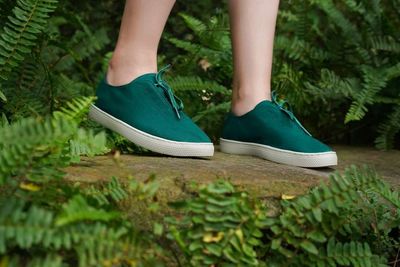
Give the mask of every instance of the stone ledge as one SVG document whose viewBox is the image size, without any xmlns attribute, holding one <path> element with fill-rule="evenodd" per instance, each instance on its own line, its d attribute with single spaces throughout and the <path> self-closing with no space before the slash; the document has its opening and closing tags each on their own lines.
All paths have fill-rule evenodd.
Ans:
<svg viewBox="0 0 400 267">
<path fill-rule="evenodd" d="M 400 182 L 400 151 L 383 152 L 370 148 L 364 148 L 340 146 L 334 147 L 338 153 L 339 165 L 334 168 L 308 169 L 278 164 L 261 159 L 247 156 L 230 155 L 219 152 L 211 159 L 175 158 L 152 154 L 142 156 L 132 155 L 121 155 L 117 161 L 111 156 L 103 156 L 92 158 L 84 158 L 81 163 L 66 169 L 67 179 L 75 181 L 94 182 L 101 180 L 106 180 L 113 176 L 121 178 L 132 176 L 139 180 L 143 180 L 154 174 L 158 177 L 163 195 L 170 200 L 178 198 L 183 192 L 185 187 L 194 181 L 198 183 L 205 183 L 213 181 L 219 178 L 226 178 L 243 190 L 260 197 L 277 197 L 283 194 L 298 195 L 307 192 L 310 188 L 319 184 L 321 180 L 325 180 L 335 170 L 341 171 L 352 164 L 360 165 L 367 164 L 376 169 L 381 176 L 395 187 L 399 188 Z"/>
</svg>

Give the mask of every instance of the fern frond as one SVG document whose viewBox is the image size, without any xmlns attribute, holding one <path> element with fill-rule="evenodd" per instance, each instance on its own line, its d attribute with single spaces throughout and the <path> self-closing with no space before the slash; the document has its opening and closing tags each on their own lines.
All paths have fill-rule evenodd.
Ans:
<svg viewBox="0 0 400 267">
<path fill-rule="evenodd" d="M 207 26 L 201 21 L 194 17 L 184 13 L 179 13 L 179 16 L 182 17 L 186 25 L 187 26 L 197 35 L 201 35 L 207 30 Z"/>
<path fill-rule="evenodd" d="M 113 211 L 108 211 L 92 207 L 88 204 L 85 198 L 80 195 L 76 195 L 63 205 L 62 212 L 58 216 L 55 221 L 56 226 L 61 226 L 78 222 L 83 221 L 103 221 L 105 222 L 113 220 L 120 217 L 120 213 Z"/>
<path fill-rule="evenodd" d="M 362 1 L 348 0 L 344 0 L 344 2 L 349 9 L 350 10 L 357 13 L 362 14 L 364 14 L 366 10 L 365 7 L 364 3 Z"/>
<path fill-rule="evenodd" d="M 295 22 L 299 21 L 298 14 L 291 12 L 293 11 L 280 9 L 278 15 L 278 19 L 283 19 L 288 22 Z"/>
<path fill-rule="evenodd" d="M 178 39 L 176 38 L 168 38 L 167 40 L 173 44 L 177 47 L 186 51 L 195 56 L 197 56 L 201 53 L 199 52 L 205 49 L 205 48 L 197 44 L 193 44 L 192 42 Z"/>
<path fill-rule="evenodd" d="M 299 60 L 309 65 L 313 60 L 322 61 L 328 58 L 329 54 L 324 50 L 309 43 L 303 39 L 296 37 L 277 36 L 275 40 L 274 49 L 279 52 L 283 52 L 288 58 L 295 60 Z"/>
<path fill-rule="evenodd" d="M 74 138 L 69 141 L 70 146 L 69 155 L 76 160 L 73 162 L 78 162 L 81 156 L 87 156 L 92 157 L 97 155 L 101 155 L 106 153 L 110 150 L 107 147 L 107 138 L 105 132 L 101 132 L 94 135 L 93 130 L 79 129 Z"/>
<path fill-rule="evenodd" d="M 386 266 L 378 256 L 373 254 L 368 243 L 363 243 L 351 241 L 352 242 L 344 243 L 338 242 L 333 239 L 330 239 L 327 245 L 326 250 L 326 255 L 322 255 L 321 260 L 327 262 L 331 265 L 348 266 Z"/>
<path fill-rule="evenodd" d="M 61 177 L 63 173 L 59 171 L 59 168 L 65 166 L 68 162 L 64 155 L 65 144 L 74 134 L 77 128 L 76 124 L 68 120 L 64 119 L 53 120 L 47 119 L 43 121 L 39 121 L 34 119 L 24 119 L 7 127 L 0 128 L 0 182 L 14 176 L 18 177 L 23 176 L 30 179 L 41 179 Z"/>
<path fill-rule="evenodd" d="M 400 53 L 400 43 L 393 38 L 393 36 L 372 36 L 370 40 L 370 45 L 372 49 L 396 53 Z"/>
<path fill-rule="evenodd" d="M 306 83 L 306 87 L 308 88 L 311 93 L 317 97 L 320 97 L 324 99 L 331 99 L 347 97 L 348 98 L 352 98 L 354 92 L 358 90 L 359 86 L 360 86 L 358 80 L 351 78 L 343 78 L 339 76 L 334 72 L 330 70 L 326 69 L 321 69 L 321 76 L 319 80 L 317 86 L 310 83 Z"/>
<path fill-rule="evenodd" d="M 116 177 L 112 177 L 111 181 L 106 183 L 105 185 L 101 185 L 99 189 L 98 186 L 93 186 L 93 185 L 86 190 L 85 193 L 88 197 L 95 199 L 99 206 L 105 206 L 109 205 L 113 202 L 117 203 L 127 198 L 128 197 L 128 193 L 127 192 L 123 187 L 123 186 L 120 182 Z"/>
<path fill-rule="evenodd" d="M 49 15 L 56 9 L 58 2 L 57 0 L 18 0 L 15 7 L 12 11 L 13 15 L 9 17 L 9 21 L 5 25 L 1 34 L 0 43 L 0 78 L 5 80 L 9 79 L 7 75 L 23 61 L 26 54 L 28 54 L 34 46 L 39 34 L 45 29 Z"/>
<path fill-rule="evenodd" d="M 390 80 L 400 77 L 400 63 L 398 63 L 396 64 L 388 67 L 383 70 L 384 75 L 385 79 L 389 81 Z"/>
<path fill-rule="evenodd" d="M 375 95 L 385 87 L 387 83 L 388 77 L 383 71 L 375 70 L 368 68 L 363 68 L 363 75 L 362 90 L 356 94 L 355 99 L 352 104 L 345 118 L 345 124 L 351 121 L 360 120 L 363 118 L 368 110 L 367 105 L 373 103 Z"/>
<path fill-rule="evenodd" d="M 198 122 L 199 121 L 203 118 L 212 114 L 221 113 L 228 113 L 231 107 L 231 102 L 229 101 L 215 105 L 208 105 L 210 106 L 206 109 L 202 111 L 201 111 L 192 118 L 194 122 Z"/>
<path fill-rule="evenodd" d="M 203 94 L 214 94 L 216 93 L 224 95 L 230 95 L 231 93 L 225 86 L 221 85 L 214 81 L 204 80 L 196 76 L 177 76 L 168 80 L 168 81 L 172 88 L 179 94 L 179 92 L 191 91 L 195 91 L 199 92 Z"/>
<path fill-rule="evenodd" d="M 65 101 L 70 101 L 76 98 L 80 98 L 81 97 L 92 93 L 92 87 L 88 84 L 84 82 L 74 80 L 67 76 L 62 73 L 59 75 L 53 75 L 54 91 L 55 97 L 60 104 L 64 105 Z"/>
<path fill-rule="evenodd" d="M 54 115 L 55 118 L 63 117 L 73 121 L 79 124 L 85 118 L 88 111 L 91 105 L 95 99 L 95 97 L 79 97 L 81 98 L 76 98 L 69 102 L 64 105 L 67 107 L 61 107 L 60 111 L 55 112 Z"/>
<path fill-rule="evenodd" d="M 196 60 L 200 58 L 205 58 L 213 65 L 219 65 L 226 61 L 230 60 L 231 56 L 231 53 L 227 54 L 225 50 L 216 50 L 202 44 L 196 44 L 189 41 L 181 40 L 174 38 L 168 38 L 167 40 L 169 41 L 177 47 L 186 51 Z"/>
<path fill-rule="evenodd" d="M 318 7 L 324 11 L 326 15 L 330 17 L 332 22 L 336 24 L 343 33 L 346 39 L 346 41 L 350 41 L 352 43 L 359 43 L 362 39 L 362 38 L 357 28 L 343 13 L 332 0 L 318 0 L 313 2 L 318 4 Z"/>
<path fill-rule="evenodd" d="M 179 222 L 171 218 L 167 219 L 172 221 L 174 227 L 171 227 L 171 234 L 181 247 L 181 249 L 189 255 L 193 255 L 190 261 L 193 266 L 208 266 L 218 264 L 225 266 L 258 266 L 259 264 L 255 247 L 261 244 L 260 239 L 262 234 L 255 226 L 263 220 L 263 215 L 258 216 L 251 212 L 252 209 L 258 209 L 257 205 L 249 202 L 247 194 L 240 194 L 236 193 L 234 187 L 226 181 L 219 181 L 202 187 L 198 197 L 194 199 L 186 201 L 181 205 L 188 217 L 184 218 Z M 175 226 L 184 224 L 187 228 L 178 230 Z"/>
<path fill-rule="evenodd" d="M 206 24 L 192 16 L 185 14 L 181 13 L 180 15 L 184 20 L 185 24 L 194 32 L 195 37 L 199 38 L 199 42 L 203 45 L 215 50 L 220 51 L 229 51 L 231 48 L 231 42 L 229 36 L 230 36 L 229 25 L 228 27 L 229 22 L 225 14 L 217 17 L 215 16 L 211 17 L 207 24 Z"/>
<path fill-rule="evenodd" d="M 44 257 L 34 257 L 27 265 L 27 267 L 60 267 L 64 266 L 63 262 L 62 257 L 56 254 L 49 253 Z"/>
<path fill-rule="evenodd" d="M 143 263 L 147 261 L 147 257 L 151 258 L 152 250 L 146 255 L 148 244 L 140 239 L 133 230 L 122 225 L 115 227 L 101 223 L 115 216 L 114 212 L 108 212 L 90 207 L 85 201 L 76 197 L 64 206 L 64 210 L 57 218 L 54 212 L 35 206 L 31 206 L 23 201 L 13 198 L 0 201 L 0 254 L 10 253 L 11 258 L 10 262 L 19 263 L 21 259 L 17 256 L 13 257 L 12 251 L 16 249 L 23 251 L 35 251 L 35 255 L 23 257 L 24 266 L 56 266 L 60 262 L 77 262 L 81 267 L 88 266 L 100 266 L 108 262 L 119 265 L 129 262 L 138 262 Z M 56 218 L 62 225 L 56 225 Z M 86 222 L 91 220 L 96 220 L 90 224 Z M 154 266 L 150 264 L 144 266 Z"/>
<path fill-rule="evenodd" d="M 0 254 L 4 254 L 9 247 L 17 246 L 24 249 L 29 248 L 42 242 L 47 238 L 51 237 L 53 233 L 51 227 L 53 223 L 54 217 L 52 213 L 41 208 L 33 206 L 26 210 L 26 202 L 12 198 L 5 201 L 3 200 L 0 205 Z"/>
<path fill-rule="evenodd" d="M 292 201 L 283 202 L 283 209 L 282 213 L 277 220 L 271 222 L 271 229 L 277 236 L 273 238 L 281 240 L 279 244 L 272 248 L 287 256 L 285 246 L 290 245 L 309 253 L 317 255 L 318 253 L 317 244 L 326 242 L 328 237 L 336 234 L 344 227 L 348 227 L 348 222 L 344 219 L 342 214 L 352 209 L 361 198 L 359 191 L 376 190 L 378 193 L 383 183 L 375 173 L 367 168 L 359 169 L 353 167 L 346 170 L 344 175 L 335 174 L 330 176 L 329 183 L 329 187 L 323 183 L 308 194 L 300 197 Z"/>
<path fill-rule="evenodd" d="M 5 101 L 7 101 L 7 99 L 3 92 L 0 90 L 0 100 Z"/>
<path fill-rule="evenodd" d="M 105 28 L 99 28 L 93 32 L 87 24 L 83 21 L 81 17 L 76 16 L 77 22 L 81 27 L 82 31 L 77 31 L 75 35 L 74 35 L 72 39 L 72 43 L 74 46 L 73 50 L 74 50 L 73 54 L 74 58 L 80 61 L 84 59 L 88 58 L 96 53 L 100 50 L 104 48 L 110 41 Z"/>
<path fill-rule="evenodd" d="M 378 128 L 379 136 L 375 139 L 375 143 L 377 147 L 377 148 L 385 150 L 391 149 L 393 147 L 393 143 L 396 135 L 400 130 L 400 104 L 396 106 L 395 106 L 393 111 L 388 115 L 387 119 L 382 122 L 379 126 Z"/>
</svg>

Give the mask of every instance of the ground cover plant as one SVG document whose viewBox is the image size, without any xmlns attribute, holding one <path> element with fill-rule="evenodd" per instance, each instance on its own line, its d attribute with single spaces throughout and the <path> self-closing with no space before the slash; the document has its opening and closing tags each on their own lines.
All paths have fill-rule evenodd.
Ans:
<svg viewBox="0 0 400 267">
<path fill-rule="evenodd" d="M 373 172 L 367 168 L 350 168 L 343 174 L 332 175 L 328 185 L 322 184 L 305 195 L 296 197 L 285 196 L 279 203 L 276 211 L 272 214 L 263 201 L 238 191 L 228 182 L 222 179 L 213 183 L 199 186 L 192 198 L 169 204 L 177 211 L 167 214 L 165 218 L 148 222 L 153 227 L 146 229 L 138 226 L 124 211 L 124 206 L 137 200 L 146 202 L 147 209 L 141 212 L 163 212 L 157 202 L 158 178 L 150 177 L 146 182 L 110 177 L 110 181 L 84 185 L 65 180 L 63 168 L 79 161 L 80 156 L 93 156 L 107 151 L 104 132 L 95 133 L 82 129 L 82 121 L 92 99 L 83 98 L 74 100 L 65 108 L 42 120 L 27 118 L 11 124 L 4 122 L 0 129 L 0 262 L 4 266 L 339 266 L 386 266 L 395 262 L 399 252 L 400 202 L 399 192 L 394 191 Z"/>
<path fill-rule="evenodd" d="M 140 153 L 141 150 L 117 135 L 107 132 L 86 118 L 97 81 L 105 72 L 117 31 L 122 6 L 115 5 L 115 1 L 0 0 L 0 266 L 306 266 L 396 266 L 399 256 L 400 195 L 368 168 L 353 168 L 331 177 L 328 185 L 323 184 L 303 196 L 293 197 L 287 196 L 277 202 L 277 212 L 271 213 L 263 199 L 257 199 L 239 191 L 224 179 L 213 183 L 199 186 L 192 197 L 170 205 L 174 211 L 160 219 L 150 221 L 151 228 L 143 229 L 128 217 L 123 207 L 135 201 L 144 202 L 148 208 L 142 212 L 162 212 L 157 201 L 157 176 L 141 182 L 125 177 L 108 177 L 109 181 L 92 184 L 74 183 L 65 179 L 64 167 L 79 163 L 81 157 L 100 155 L 116 151 Z M 397 148 L 400 125 L 399 56 L 400 1 L 371 1 L 293 0 L 282 3 L 277 32 L 273 84 L 278 93 L 289 99 L 309 129 L 325 140 L 348 143 L 376 144 L 379 149 Z M 161 47 L 159 64 L 173 63 L 173 70 L 168 80 L 179 96 L 185 100 L 188 111 L 216 141 L 224 115 L 229 108 L 232 68 L 227 16 L 223 1 L 216 6 L 212 1 L 199 1 L 190 5 L 178 2 L 182 12 L 175 11 Z"/>
</svg>

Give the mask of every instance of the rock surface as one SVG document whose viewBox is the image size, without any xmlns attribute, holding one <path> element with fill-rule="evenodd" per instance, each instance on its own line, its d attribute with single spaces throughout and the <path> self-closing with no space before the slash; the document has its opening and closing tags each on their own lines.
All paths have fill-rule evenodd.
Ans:
<svg viewBox="0 0 400 267">
<path fill-rule="evenodd" d="M 283 194 L 296 195 L 305 193 L 312 187 L 318 185 L 320 181 L 326 179 L 333 172 L 337 170 L 341 171 L 352 164 L 359 165 L 367 164 L 376 169 L 381 176 L 395 187 L 400 188 L 400 151 L 383 152 L 370 148 L 364 148 L 337 146 L 335 148 L 338 153 L 339 165 L 334 168 L 308 169 L 283 165 L 252 157 L 232 155 L 217 152 L 212 159 L 195 159 L 167 157 L 153 154 L 137 156 L 133 155 L 123 155 L 117 158 L 110 156 L 104 156 L 92 158 L 84 158 L 81 163 L 66 169 L 68 179 L 75 181 L 92 182 L 108 179 L 113 176 L 123 178 L 131 176 L 140 180 L 144 180 L 154 173 L 160 182 L 162 194 L 170 200 L 179 198 L 191 182 L 204 183 L 221 178 L 228 179 L 240 188 L 261 197 L 277 197 Z"/>
</svg>

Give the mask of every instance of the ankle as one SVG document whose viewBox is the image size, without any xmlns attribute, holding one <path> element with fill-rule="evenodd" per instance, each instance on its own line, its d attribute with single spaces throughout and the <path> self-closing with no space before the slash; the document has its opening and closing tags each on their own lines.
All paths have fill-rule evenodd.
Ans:
<svg viewBox="0 0 400 267">
<path fill-rule="evenodd" d="M 234 93 L 232 98 L 232 102 L 231 109 L 232 113 L 236 115 L 236 116 L 240 116 L 245 114 L 252 110 L 261 102 L 266 100 L 270 101 L 271 99 L 270 95 L 270 91 L 268 90 L 258 92 L 250 90 L 235 90 L 234 88 Z"/>
<path fill-rule="evenodd" d="M 144 74 L 149 73 L 153 73 L 157 72 L 157 60 L 149 58 L 141 58 L 132 56 L 124 56 L 113 55 L 112 59 L 110 60 L 107 72 L 106 78 L 107 82 L 111 85 L 116 86 L 124 85 L 129 83 L 138 77 Z M 133 58 L 135 60 L 130 60 Z"/>
</svg>

